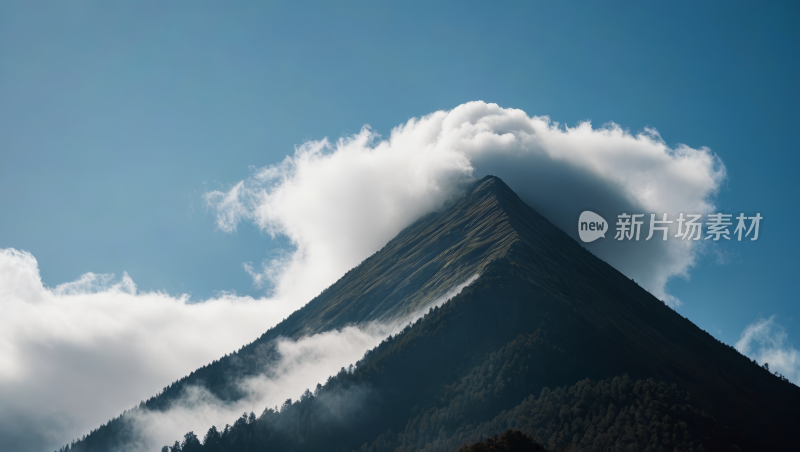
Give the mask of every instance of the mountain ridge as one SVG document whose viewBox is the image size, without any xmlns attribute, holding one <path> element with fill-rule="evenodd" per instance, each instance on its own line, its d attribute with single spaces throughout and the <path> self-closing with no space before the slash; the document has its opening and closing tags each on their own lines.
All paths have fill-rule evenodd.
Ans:
<svg viewBox="0 0 800 452">
<path fill-rule="evenodd" d="M 545 365 L 536 373 L 521 368 L 520 387 L 490 409 L 508 409 L 543 386 L 564 386 L 588 378 L 597 381 L 626 374 L 635 380 L 653 379 L 678 386 L 692 395 L 701 409 L 706 409 L 725 426 L 741 426 L 744 419 L 751 425 L 742 431 L 750 443 L 756 431 L 782 439 L 790 429 L 800 427 L 800 420 L 791 407 L 800 402 L 800 389 L 777 379 L 731 348 L 712 337 L 586 249 L 528 206 L 498 178 L 489 176 L 476 182 L 461 199 L 417 221 L 313 300 L 240 351 L 192 373 L 143 405 L 143 409 L 166 409 L 170 400 L 189 384 L 203 384 L 222 399 L 235 400 L 242 395 L 229 387 L 234 379 L 264 371 L 270 360 L 279 358 L 271 342 L 279 337 L 298 338 L 350 325 L 395 320 L 424 307 L 451 288 L 477 273 L 482 275 L 455 298 L 436 309 L 389 345 L 382 344 L 359 363 L 357 377 L 388 392 L 381 396 L 403 406 L 404 401 L 388 394 L 409 390 L 410 381 L 419 386 L 419 395 L 437 400 L 439 385 L 460 380 L 496 347 L 502 347 L 519 337 L 529 337 L 536 357 Z M 407 374 L 404 381 L 388 378 L 377 366 L 382 362 L 398 373 L 405 372 L 396 344 L 401 344 L 417 369 L 436 369 L 429 379 Z M 387 425 L 402 425 L 404 420 L 385 413 L 386 406 L 373 402 L 385 420 L 363 420 L 369 432 L 378 432 Z M 433 328 L 435 318 L 447 319 L 447 323 Z M 421 348 L 423 342 L 438 354 Z M 413 414 L 410 406 L 403 416 Z M 451 362 L 450 368 L 437 361 Z"/>
</svg>

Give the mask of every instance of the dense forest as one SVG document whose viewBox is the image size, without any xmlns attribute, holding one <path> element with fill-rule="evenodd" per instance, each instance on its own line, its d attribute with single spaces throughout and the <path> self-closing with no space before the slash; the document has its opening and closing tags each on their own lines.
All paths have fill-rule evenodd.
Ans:
<svg viewBox="0 0 800 452">
<path fill-rule="evenodd" d="M 463 445 L 457 452 L 529 452 L 546 451 L 540 444 L 534 442 L 531 438 L 520 431 L 509 429 L 500 435 L 496 435 L 485 440 L 468 445 Z"/>
<path fill-rule="evenodd" d="M 795 442 L 792 432 L 800 430 L 800 389 L 713 338 L 541 218 L 496 178 L 482 181 L 467 201 L 402 233 L 385 257 L 380 253 L 342 279 L 360 282 L 355 287 L 380 287 L 375 297 L 412 293 L 413 281 L 423 281 L 428 288 L 445 273 L 431 270 L 464 263 L 481 262 L 480 277 L 455 297 L 365 354 L 364 358 L 293 401 L 288 399 L 279 407 L 244 415 L 230 425 L 213 427 L 205 433 L 190 433 L 165 446 L 167 451 L 347 451 L 370 452 L 451 451 L 515 428 L 550 451 L 601 450 L 693 451 L 780 450 Z M 201 382 L 215 394 L 235 400 L 235 379 L 258 370 L 269 372 L 268 364 L 275 356 L 275 347 L 265 339 L 192 374 L 187 381 Z M 295 323 L 277 331 L 298 331 L 304 318 L 319 322 L 328 313 L 353 318 L 383 303 L 333 286 L 307 311 L 286 319 Z M 122 415 L 66 448 L 71 452 L 125 451 L 139 435 Z M 185 382 L 165 388 L 166 393 L 141 404 L 136 410 L 163 410 L 187 388 Z M 380 281 L 369 281 L 375 267 L 402 265 L 402 279 L 388 269 Z M 415 269 L 406 266 L 398 256 L 414 256 L 415 262 L 438 262 Z M 391 279 L 393 290 L 379 285 Z M 325 300 L 338 300 L 334 306 L 324 305 Z M 359 296 L 364 305 L 351 304 Z"/>
<path fill-rule="evenodd" d="M 474 452 L 493 449 L 475 445 L 468 447 L 459 446 L 510 427 L 525 433 L 537 443 L 544 444 L 548 451 L 680 451 L 739 451 L 736 435 L 697 407 L 693 398 L 673 385 L 647 380 L 632 381 L 626 376 L 596 382 L 585 380 L 570 387 L 546 388 L 538 395 L 529 395 L 522 403 L 487 422 L 460 427 L 455 431 L 447 431 L 448 410 L 438 410 L 417 416 L 400 433 L 386 432 L 371 443 L 352 450 L 365 451 L 455 451 Z M 284 405 L 279 412 L 269 409 L 259 416 L 243 414 L 232 426 L 226 425 L 221 432 L 214 426 L 200 439 L 192 431 L 169 447 L 165 445 L 161 452 L 320 450 L 351 450 L 332 443 L 329 448 L 303 435 L 303 431 L 316 432 L 321 426 L 316 396 L 308 394 L 296 402 Z"/>
<path fill-rule="evenodd" d="M 344 369 L 295 401 L 287 400 L 278 410 L 266 409 L 260 415 L 246 414 L 229 426 L 214 428 L 199 436 L 190 432 L 167 448 L 171 452 L 212 451 L 323 450 L 376 452 L 391 451 L 453 451 L 462 445 L 515 427 L 551 451 L 584 450 L 738 450 L 752 441 L 708 413 L 704 405 L 674 383 L 622 376 L 601 378 L 617 366 L 614 359 L 598 353 L 609 344 L 587 342 L 553 326 L 563 324 L 565 313 L 546 301 L 534 286 L 523 283 L 516 277 L 524 271 L 510 261 L 501 262 L 461 294 L 369 352 L 351 369 Z M 115 450 L 107 444 L 93 443 L 104 435 L 96 435 L 76 444 L 72 450 Z M 754 370 L 770 374 L 729 348 L 727 349 Z M 538 297 L 539 303 L 520 303 Z"/>
<path fill-rule="evenodd" d="M 747 450 L 753 439 L 741 436 L 738 430 L 710 413 L 701 401 L 673 383 L 647 378 L 633 378 L 626 375 L 601 378 L 616 367 L 615 360 L 598 353 L 609 344 L 588 345 L 584 339 L 552 326 L 561 324 L 563 314 L 547 303 L 519 303 L 542 294 L 515 277 L 523 271 L 509 262 L 498 262 L 495 268 L 464 292 L 369 352 L 351 369 L 344 369 L 295 401 L 287 400 L 281 407 L 243 415 L 230 426 L 213 427 L 204 434 L 187 433 L 182 440 L 166 446 L 168 451 L 314 451 L 325 450 L 371 452 L 450 451 L 511 428 L 518 429 L 551 451 L 588 450 L 714 451 Z M 725 348 L 751 369 L 769 375 L 776 383 L 788 385 L 737 353 Z M 109 450 L 84 441 L 72 450 Z"/>
</svg>

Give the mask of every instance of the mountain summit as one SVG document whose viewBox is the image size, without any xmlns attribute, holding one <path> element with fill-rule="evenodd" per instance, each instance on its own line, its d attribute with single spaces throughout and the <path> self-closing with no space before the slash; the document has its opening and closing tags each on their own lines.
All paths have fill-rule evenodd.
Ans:
<svg viewBox="0 0 800 452">
<path fill-rule="evenodd" d="M 351 325 L 398 321 L 426 307 L 477 273 L 481 276 L 456 296 L 365 355 L 352 372 L 342 371 L 318 390 L 280 408 L 237 420 L 230 429 L 209 431 L 202 443 L 187 433 L 181 450 L 354 450 L 365 451 L 456 450 L 463 442 L 480 440 L 511 428 L 519 428 L 550 450 L 758 450 L 772 447 L 782 451 L 800 425 L 800 388 L 777 377 L 703 331 L 591 253 L 532 209 L 498 178 L 489 176 L 473 184 L 462 198 L 412 224 L 380 250 L 258 340 L 170 386 L 138 409 L 163 410 L 189 385 L 201 385 L 227 401 L 244 396 L 232 381 L 261 372 L 279 355 L 274 345 L 278 337 L 298 338 Z M 117 450 L 133 440 L 122 416 L 74 445 L 73 451 Z"/>
</svg>

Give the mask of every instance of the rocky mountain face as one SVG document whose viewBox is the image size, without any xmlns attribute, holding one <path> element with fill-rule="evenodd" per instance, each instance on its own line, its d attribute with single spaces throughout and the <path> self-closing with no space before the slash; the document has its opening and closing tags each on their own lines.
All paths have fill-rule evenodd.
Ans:
<svg viewBox="0 0 800 452">
<path fill-rule="evenodd" d="M 454 450 L 515 427 L 549 450 L 781 450 L 796 442 L 790 434 L 800 428 L 800 388 L 775 376 L 706 333 L 594 255 L 525 204 L 499 178 L 487 177 L 477 182 L 463 198 L 409 226 L 383 248 L 291 316 L 240 351 L 190 374 L 138 409 L 161 410 L 188 385 L 203 385 L 223 399 L 232 400 L 242 396 L 231 381 L 261 372 L 277 355 L 273 340 L 282 336 L 294 339 L 350 325 L 395 321 L 423 308 L 476 273 L 482 275 L 459 294 L 368 353 L 352 371 L 342 371 L 315 391 L 278 409 L 232 421 L 234 426 L 211 430 L 204 436 L 188 434 L 171 448 L 188 452 L 204 450 L 360 450 L 367 451 Z M 115 450 L 131 440 L 123 415 L 72 446 L 75 451 Z"/>
</svg>

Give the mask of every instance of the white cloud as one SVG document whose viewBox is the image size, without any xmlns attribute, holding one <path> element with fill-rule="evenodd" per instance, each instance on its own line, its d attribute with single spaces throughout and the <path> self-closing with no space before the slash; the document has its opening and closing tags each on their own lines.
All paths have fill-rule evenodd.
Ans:
<svg viewBox="0 0 800 452">
<path fill-rule="evenodd" d="M 555 224 L 574 236 L 579 213 L 587 208 L 602 214 L 613 224 L 618 213 L 650 213 L 711 212 L 713 197 L 726 176 L 724 166 L 708 148 L 668 147 L 653 128 L 634 135 L 612 123 L 597 129 L 586 122 L 569 129 L 542 116 L 529 117 L 525 112 L 472 101 L 449 111 L 439 111 L 396 127 L 385 140 L 365 126 L 359 134 L 331 141 L 307 141 L 281 163 L 261 169 L 229 190 L 206 193 L 206 201 L 216 214 L 217 227 L 225 231 L 234 231 L 240 221 L 252 221 L 267 233 L 286 235 L 297 249 L 281 268 L 266 265 L 269 274 L 246 267 L 258 285 L 270 280 L 277 294 L 290 299 L 309 299 L 375 251 L 421 215 L 439 208 L 448 199 L 459 194 L 463 183 L 491 173 L 500 177 L 526 201 Z M 614 243 L 610 238 L 591 245 L 591 250 L 660 298 L 674 305 L 680 303 L 665 291 L 670 277 L 688 277 L 699 250 L 696 242 L 645 240 L 646 229 L 638 243 Z"/>
<path fill-rule="evenodd" d="M 770 371 L 778 372 L 796 384 L 800 384 L 800 352 L 789 343 L 788 336 L 783 327 L 775 322 L 776 315 L 773 315 L 767 319 L 761 318 L 746 327 L 735 347 L 741 353 L 755 360 L 761 364 L 768 363 Z"/>
<path fill-rule="evenodd" d="M 265 232 L 287 235 L 297 250 L 283 262 L 282 272 L 275 274 L 275 265 L 267 265 L 260 275 L 250 264 L 245 268 L 258 286 L 265 281 L 274 282 L 276 294 L 290 299 L 306 301 L 314 297 L 348 270 L 379 249 L 401 230 L 423 214 L 433 211 L 454 195 L 454 182 L 461 180 L 471 171 L 466 156 L 447 150 L 440 151 L 416 142 L 401 148 L 389 146 L 366 127 L 357 135 L 340 139 L 334 146 L 326 140 L 307 143 L 297 148 L 296 153 L 279 164 L 261 169 L 252 178 L 238 183 L 228 192 L 213 191 L 206 195 L 206 201 L 215 209 L 219 230 L 234 231 L 238 223 L 245 219 L 256 222 Z"/>
<path fill-rule="evenodd" d="M 348 327 L 340 331 L 325 332 L 296 341 L 284 339 L 277 344 L 282 358 L 273 369 L 265 369 L 265 374 L 258 377 L 248 378 L 238 383 L 247 396 L 233 403 L 220 400 L 204 388 L 195 386 L 187 388 L 182 397 L 173 403 L 169 410 L 163 412 L 143 410 L 132 411 L 131 421 L 139 440 L 132 451 L 154 451 L 181 439 L 186 432 L 193 431 L 201 438 L 213 424 L 221 430 L 225 424 L 231 424 L 244 413 L 255 412 L 258 416 L 265 408 L 279 406 L 287 399 L 297 399 L 305 389 L 314 390 L 317 383 L 324 383 L 328 376 L 336 374 L 340 368 L 354 363 L 363 356 L 366 351 L 378 345 L 382 339 L 396 331 L 386 326 L 369 325 L 363 328 Z"/>
<path fill-rule="evenodd" d="M 356 362 L 388 336 L 398 334 L 407 323 L 417 321 L 430 307 L 440 306 L 478 278 L 474 276 L 453 288 L 444 295 L 407 318 L 391 324 L 373 322 L 366 325 L 325 332 L 298 340 L 280 339 L 277 346 L 281 358 L 277 364 L 265 369 L 262 375 L 245 379 L 237 383 L 247 396 L 233 403 L 220 400 L 202 387 L 189 387 L 181 399 L 173 403 L 169 410 L 162 412 L 139 410 L 132 413 L 132 423 L 140 439 L 133 451 L 143 451 L 160 450 L 161 446 L 170 445 L 188 431 L 192 431 L 200 437 L 214 424 L 220 431 L 225 424 L 232 424 L 243 412 L 260 414 L 267 407 L 279 407 L 287 399 L 296 400 L 306 388 L 313 391 L 318 383 L 324 384 L 328 377 L 337 373 L 340 369 Z"/>
<path fill-rule="evenodd" d="M 20 450 L 53 448 L 96 427 L 142 400 L 149 398 L 169 383 L 255 339 L 294 310 L 293 304 L 276 299 L 255 299 L 225 294 L 201 303 L 188 304 L 188 296 L 173 297 L 163 293 L 140 293 L 127 274 L 117 281 L 110 275 L 85 274 L 75 281 L 49 289 L 42 284 L 36 259 L 28 252 L 2 248 L 0 252 L 0 378 L 0 450 Z"/>
<path fill-rule="evenodd" d="M 29 252 L 0 248 L 0 392 L 0 450 L 42 450 L 58 448 L 159 392 L 163 387 L 202 366 L 254 340 L 297 308 L 293 303 L 278 298 L 256 299 L 226 293 L 199 303 L 189 303 L 188 296 L 173 297 L 160 292 L 140 293 L 127 273 L 117 281 L 112 275 L 83 274 L 78 280 L 51 288 L 42 285 L 37 261 Z M 278 345 L 283 360 L 267 375 L 240 382 L 250 396 L 234 404 L 222 403 L 200 388 L 193 388 L 168 413 L 137 414 L 137 426 L 142 430 L 140 450 L 156 450 L 190 430 L 205 432 L 212 424 L 232 423 L 243 411 L 261 412 L 267 406 L 279 405 L 287 398 L 294 398 L 360 357 L 387 336 L 422 315 L 422 311 L 396 325 L 374 324 L 315 335 L 297 342 L 283 339 Z M 478 277 L 476 275 L 430 305 L 440 305 Z"/>
</svg>

